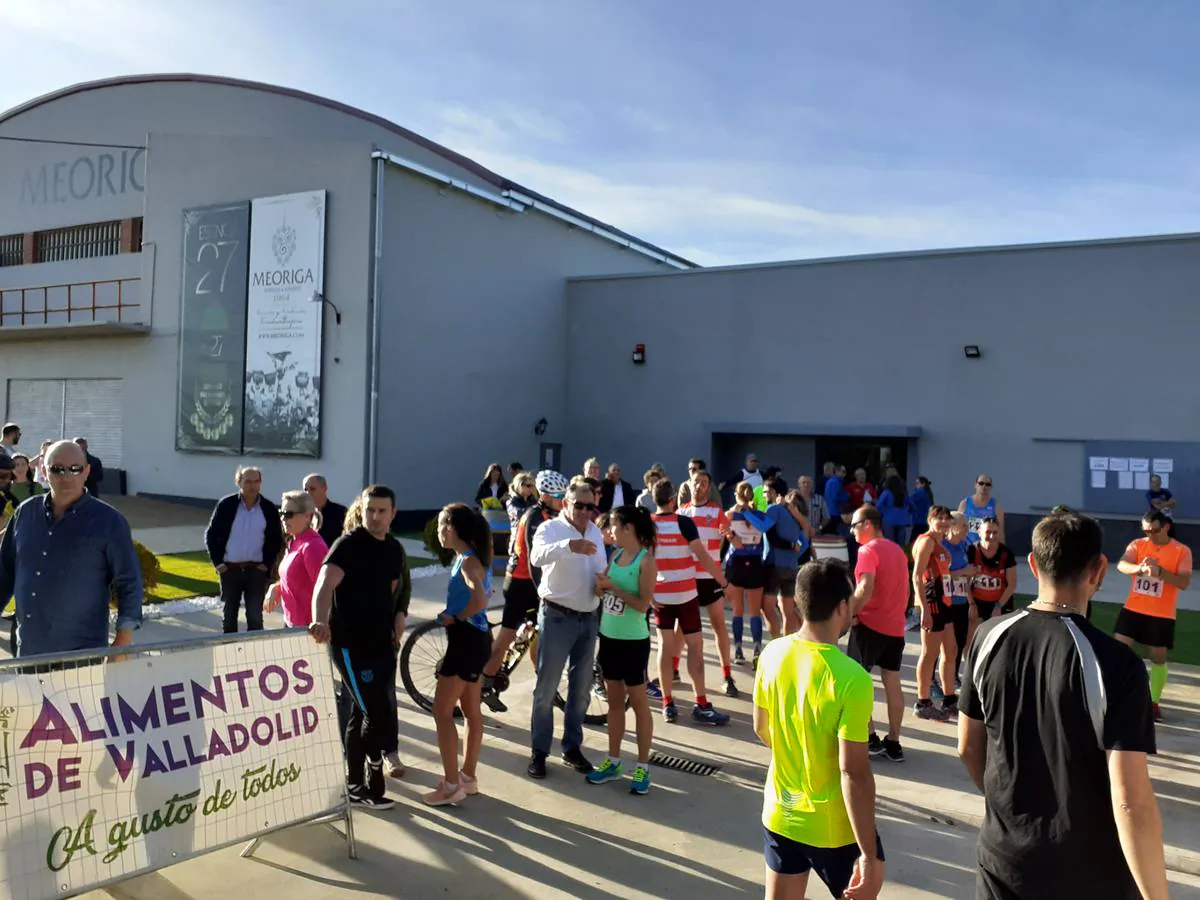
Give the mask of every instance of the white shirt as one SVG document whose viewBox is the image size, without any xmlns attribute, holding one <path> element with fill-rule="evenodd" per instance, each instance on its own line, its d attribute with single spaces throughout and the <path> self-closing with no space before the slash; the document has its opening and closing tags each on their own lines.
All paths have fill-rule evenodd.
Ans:
<svg viewBox="0 0 1200 900">
<path fill-rule="evenodd" d="M 616 482 L 614 489 L 612 508 L 615 509 L 625 505 L 625 501 L 622 482 Z"/>
<path fill-rule="evenodd" d="M 589 521 L 583 534 L 561 514 L 545 522 L 536 532 L 529 553 L 529 563 L 542 569 L 538 592 L 539 598 L 579 612 L 590 612 L 598 609 L 599 601 L 595 594 L 595 579 L 608 568 L 602 533 L 594 522 Z M 569 542 L 580 539 L 587 540 L 595 545 L 597 552 L 589 556 L 572 552 Z"/>
<path fill-rule="evenodd" d="M 266 525 L 265 517 L 262 510 L 261 503 L 256 500 L 254 505 L 248 510 L 243 500 L 239 499 L 235 517 L 225 551 L 225 561 L 231 563 L 241 563 L 245 562 L 262 563 Z"/>
</svg>

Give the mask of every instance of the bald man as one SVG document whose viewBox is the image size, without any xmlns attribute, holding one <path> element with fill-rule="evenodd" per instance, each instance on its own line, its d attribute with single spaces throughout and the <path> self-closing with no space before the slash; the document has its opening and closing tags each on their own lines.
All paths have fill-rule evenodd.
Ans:
<svg viewBox="0 0 1200 900">
<path fill-rule="evenodd" d="M 142 621 L 143 581 L 129 525 L 122 513 L 84 491 L 90 468 L 84 450 L 69 440 L 51 445 L 45 463 L 50 491 L 21 503 L 0 540 L 0 597 L 16 596 L 16 653 L 18 657 L 97 649 L 109 643 L 109 602 L 114 588 L 117 600 L 115 647 L 132 644 L 132 633 Z"/>
</svg>

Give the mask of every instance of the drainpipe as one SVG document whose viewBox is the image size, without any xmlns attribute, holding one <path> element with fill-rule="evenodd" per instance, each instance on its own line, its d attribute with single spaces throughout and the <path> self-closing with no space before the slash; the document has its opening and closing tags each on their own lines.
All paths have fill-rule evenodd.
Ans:
<svg viewBox="0 0 1200 900">
<path fill-rule="evenodd" d="M 371 316 L 369 336 L 369 364 L 370 372 L 366 470 L 364 474 L 364 484 L 372 484 L 376 479 L 378 448 L 378 433 L 381 299 L 385 178 L 385 161 L 377 156 L 374 160 L 375 174 L 374 215 L 374 244 L 371 262 Z"/>
</svg>

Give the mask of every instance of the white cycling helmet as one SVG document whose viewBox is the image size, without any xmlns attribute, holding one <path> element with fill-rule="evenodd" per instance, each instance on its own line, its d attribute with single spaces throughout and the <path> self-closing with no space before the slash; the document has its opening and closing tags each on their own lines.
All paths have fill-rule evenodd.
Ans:
<svg viewBox="0 0 1200 900">
<path fill-rule="evenodd" d="M 543 470 L 538 472 L 535 478 L 535 486 L 540 494 L 565 494 L 569 486 L 569 480 L 559 472 L 552 470 Z"/>
</svg>

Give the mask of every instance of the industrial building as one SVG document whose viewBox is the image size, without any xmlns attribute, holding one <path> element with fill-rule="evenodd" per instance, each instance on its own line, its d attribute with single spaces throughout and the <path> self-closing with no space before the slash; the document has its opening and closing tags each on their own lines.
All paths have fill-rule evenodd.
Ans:
<svg viewBox="0 0 1200 900">
<path fill-rule="evenodd" d="M 517 184 L 390 122 L 326 99 L 278 87 L 195 74 L 126 77 L 71 87 L 0 115 L 0 364 L 7 418 L 23 425 L 26 440 L 82 434 L 130 492 L 207 500 L 228 491 L 236 463 L 261 463 L 271 495 L 296 486 L 307 471 L 322 471 L 342 499 L 371 479 L 391 483 L 413 516 L 470 493 L 493 460 L 577 471 L 586 456 L 621 462 L 630 481 L 655 459 L 679 475 L 688 456 L 705 456 L 717 474 L 734 473 L 748 450 L 793 478 L 830 460 L 878 472 L 890 460 L 908 477 L 929 476 L 939 501 L 957 505 L 982 470 L 992 475 L 1018 548 L 1038 515 L 1060 502 L 1094 512 L 1109 522 L 1115 552 L 1145 507 L 1145 482 L 1159 473 L 1176 495 L 1184 539 L 1200 512 L 1200 415 L 1186 388 L 1200 327 L 1194 299 L 1200 272 L 1200 235 L 910 253 L 706 269 Z"/>
</svg>

